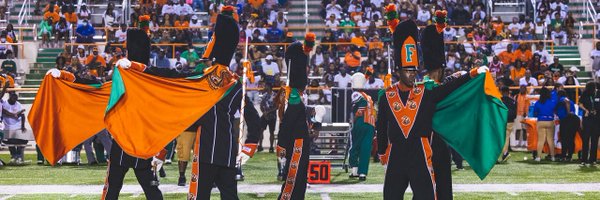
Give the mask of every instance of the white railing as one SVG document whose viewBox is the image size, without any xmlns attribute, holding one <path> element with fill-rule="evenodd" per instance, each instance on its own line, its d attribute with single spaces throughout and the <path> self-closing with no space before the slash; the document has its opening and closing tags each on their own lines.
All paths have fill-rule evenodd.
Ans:
<svg viewBox="0 0 600 200">
<path fill-rule="evenodd" d="M 595 22 L 596 24 L 596 20 L 597 12 L 596 12 L 594 4 L 589 0 L 582 0 L 584 1 L 585 11 L 584 9 L 585 14 L 586 22 L 589 22 L 590 18 L 594 24 Z"/>
<path fill-rule="evenodd" d="M 532 8 L 534 13 L 533 20 L 531 21 L 535 22 L 535 21 L 538 17 L 538 12 L 536 8 L 536 0 L 531 0 Z"/>
<path fill-rule="evenodd" d="M 23 22 L 24 20 L 26 25 L 28 22 L 28 20 L 31 16 L 30 10 L 31 6 L 30 7 L 31 1 L 32 0 L 24 0 L 22 6 L 18 15 L 18 23 L 19 25 L 23 25 Z"/>
<path fill-rule="evenodd" d="M 492 16 L 493 8 L 494 4 L 493 0 L 488 0 L 487 7 L 487 11 L 488 15 Z"/>
<path fill-rule="evenodd" d="M 128 24 L 130 16 L 129 9 L 130 1 L 128 0 L 123 0 L 122 5 L 122 12 L 120 13 L 123 13 L 122 22 L 120 23 L 124 24 Z"/>
<path fill-rule="evenodd" d="M 78 2 L 76 10 L 77 13 L 80 13 L 81 6 L 83 2 L 83 0 L 78 0 Z"/>
</svg>

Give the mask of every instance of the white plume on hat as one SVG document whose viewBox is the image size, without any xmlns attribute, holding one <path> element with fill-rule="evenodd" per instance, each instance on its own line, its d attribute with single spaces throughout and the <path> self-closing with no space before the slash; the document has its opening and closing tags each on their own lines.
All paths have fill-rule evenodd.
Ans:
<svg viewBox="0 0 600 200">
<path fill-rule="evenodd" d="M 358 72 L 358 73 L 353 74 L 351 78 L 351 82 L 352 86 L 353 89 L 357 89 L 364 88 L 364 86 L 367 80 L 366 79 L 365 75 L 362 73 Z"/>
</svg>

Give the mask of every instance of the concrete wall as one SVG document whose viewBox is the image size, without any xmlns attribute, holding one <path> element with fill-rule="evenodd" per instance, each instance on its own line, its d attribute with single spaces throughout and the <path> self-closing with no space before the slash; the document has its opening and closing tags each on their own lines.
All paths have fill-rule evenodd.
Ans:
<svg viewBox="0 0 600 200">
<path fill-rule="evenodd" d="M 591 71 L 592 69 L 592 62 L 590 57 L 590 53 L 594 48 L 594 44 L 593 39 L 579 39 L 577 43 L 579 50 L 579 51 L 581 58 L 581 65 L 584 66 L 586 71 Z"/>
</svg>

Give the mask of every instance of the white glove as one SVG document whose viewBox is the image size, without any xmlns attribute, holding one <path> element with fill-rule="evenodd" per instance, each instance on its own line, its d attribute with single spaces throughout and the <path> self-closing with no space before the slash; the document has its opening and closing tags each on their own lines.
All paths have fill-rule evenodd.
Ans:
<svg viewBox="0 0 600 200">
<path fill-rule="evenodd" d="M 489 71 L 489 68 L 486 66 L 480 66 L 477 70 L 477 74 L 480 74 L 485 73 Z"/>
<path fill-rule="evenodd" d="M 50 74 L 51 76 L 55 78 L 59 78 L 61 74 L 61 71 L 55 68 L 48 70 L 48 73 L 47 71 L 46 75 Z"/>
<path fill-rule="evenodd" d="M 119 60 L 118 60 L 116 64 L 117 66 L 122 68 L 124 69 L 128 69 L 131 65 L 132 64 L 131 61 L 130 62 L 127 58 L 123 58 Z"/>
<path fill-rule="evenodd" d="M 246 163 L 250 158 L 250 156 L 248 156 L 248 155 L 244 153 L 240 153 L 237 158 L 240 161 L 241 165 L 245 165 Z"/>
<path fill-rule="evenodd" d="M 156 166 L 156 170 L 159 170 L 162 166 L 164 162 L 164 161 L 160 159 L 158 159 L 155 157 L 153 157 L 152 164 L 154 166 Z"/>
</svg>

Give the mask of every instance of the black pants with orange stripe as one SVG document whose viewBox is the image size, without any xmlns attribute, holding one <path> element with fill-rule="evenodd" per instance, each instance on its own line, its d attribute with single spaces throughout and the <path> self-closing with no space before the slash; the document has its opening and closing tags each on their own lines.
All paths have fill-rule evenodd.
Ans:
<svg viewBox="0 0 600 200">
<path fill-rule="evenodd" d="M 110 162 L 108 178 L 108 187 L 106 193 L 105 200 L 115 200 L 119 198 L 119 194 L 121 189 L 123 185 L 123 180 L 126 174 L 130 168 L 128 167 L 121 166 L 116 162 Z M 154 186 L 150 183 L 155 180 L 155 178 L 151 169 L 152 168 L 133 168 L 135 174 L 138 181 L 144 192 L 146 199 L 151 200 L 162 200 L 163 198 L 162 194 L 158 186 Z"/>
<path fill-rule="evenodd" d="M 310 140 L 302 139 L 295 139 L 293 147 L 286 147 L 286 163 L 284 169 L 284 175 L 285 181 L 282 186 L 281 192 L 278 198 L 280 200 L 301 200 L 305 199 L 305 195 L 307 183 L 307 174 L 309 161 L 310 149 Z"/>
<path fill-rule="evenodd" d="M 435 173 L 436 183 L 437 196 L 439 200 L 452 200 L 453 198 L 452 184 L 451 165 L 451 159 L 450 157 L 451 153 L 450 149 L 446 143 L 442 140 L 441 136 L 436 134 L 432 134 L 430 141 L 432 148 L 433 152 L 432 156 L 433 168 Z M 459 164 L 457 162 L 457 167 Z"/>
<path fill-rule="evenodd" d="M 413 194 L 413 199 L 424 200 L 433 200 L 437 199 L 435 179 L 435 176 L 432 164 L 432 150 L 428 138 L 424 137 L 419 140 L 405 141 L 404 144 L 392 144 L 390 152 L 389 159 L 384 182 L 384 200 L 394 200 L 403 199 L 406 190 L 410 184 Z M 406 144 L 409 142 L 414 142 L 414 144 Z"/>
</svg>

